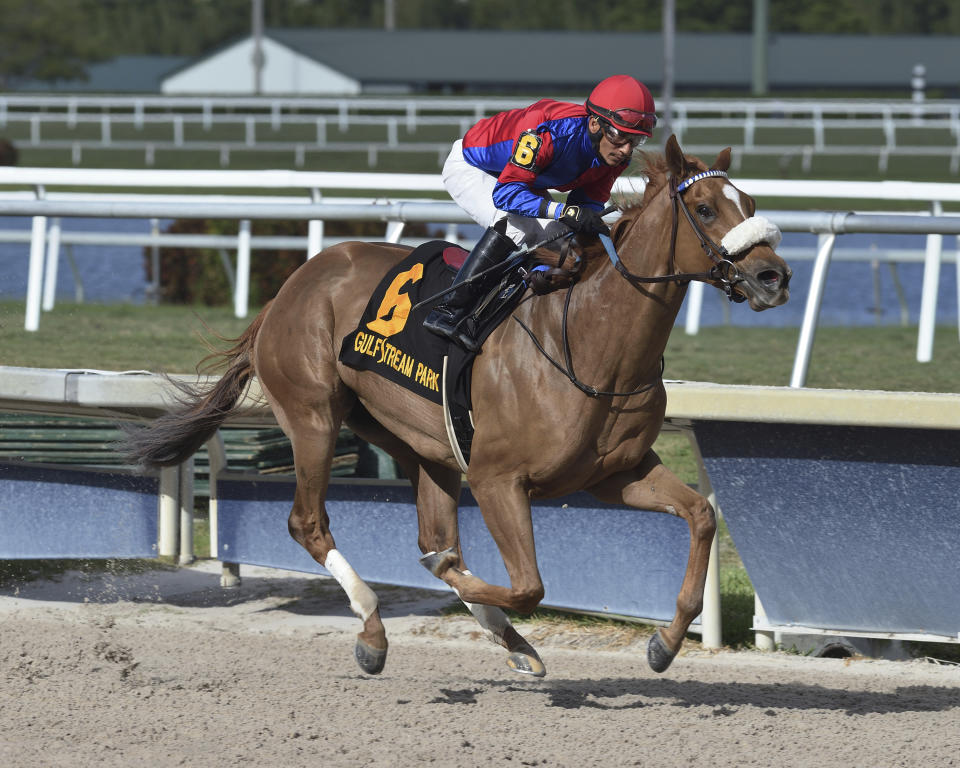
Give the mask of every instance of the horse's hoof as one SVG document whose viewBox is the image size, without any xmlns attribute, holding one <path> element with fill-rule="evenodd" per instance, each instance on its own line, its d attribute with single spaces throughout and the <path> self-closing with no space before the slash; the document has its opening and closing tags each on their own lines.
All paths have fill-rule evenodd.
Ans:
<svg viewBox="0 0 960 768">
<path fill-rule="evenodd" d="M 658 673 L 662 673 L 670 666 L 677 653 L 669 651 L 662 639 L 658 629 L 651 637 L 647 645 L 647 657 L 648 663 L 652 670 Z"/>
<path fill-rule="evenodd" d="M 508 666 L 513 670 L 519 673 L 529 675 L 535 677 L 544 677 L 546 673 L 546 669 L 538 654 L 530 645 L 525 643 L 523 648 L 517 648 L 509 653 L 507 661 Z"/>
<path fill-rule="evenodd" d="M 508 666 L 514 671 L 519 673 L 536 677 L 544 677 L 546 673 L 545 666 L 539 658 L 532 657 L 519 653 L 511 653 L 508 657 L 507 662 Z"/>
<path fill-rule="evenodd" d="M 387 655 L 387 649 L 382 650 L 373 648 L 358 638 L 355 647 L 355 657 L 358 664 L 365 673 L 373 675 L 380 673 L 384 668 Z"/>
<path fill-rule="evenodd" d="M 440 552 L 430 552 L 420 557 L 419 562 L 437 578 L 441 578 L 441 574 L 458 562 L 458 557 L 456 548 L 452 547 Z"/>
</svg>

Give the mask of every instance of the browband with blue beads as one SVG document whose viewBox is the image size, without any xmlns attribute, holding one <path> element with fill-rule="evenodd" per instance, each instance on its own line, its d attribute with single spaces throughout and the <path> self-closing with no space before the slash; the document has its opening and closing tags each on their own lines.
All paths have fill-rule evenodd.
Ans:
<svg viewBox="0 0 960 768">
<path fill-rule="evenodd" d="M 694 183 L 700 180 L 711 177 L 719 177 L 728 178 L 728 174 L 724 171 L 711 169 L 694 175 L 677 185 L 677 191 L 682 192 Z"/>
</svg>

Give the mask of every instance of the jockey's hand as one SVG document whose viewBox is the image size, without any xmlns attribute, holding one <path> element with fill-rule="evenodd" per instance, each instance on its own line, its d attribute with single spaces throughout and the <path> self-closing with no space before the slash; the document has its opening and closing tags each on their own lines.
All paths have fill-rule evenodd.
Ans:
<svg viewBox="0 0 960 768">
<path fill-rule="evenodd" d="M 599 233 L 609 235 L 610 231 L 598 212 L 589 207 L 578 205 L 565 205 L 563 212 L 558 220 L 570 227 L 574 232 L 586 234 Z"/>
</svg>

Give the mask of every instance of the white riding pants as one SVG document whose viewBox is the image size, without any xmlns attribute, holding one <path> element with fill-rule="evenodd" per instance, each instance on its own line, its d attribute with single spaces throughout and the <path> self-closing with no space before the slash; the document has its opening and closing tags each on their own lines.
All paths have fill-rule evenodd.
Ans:
<svg viewBox="0 0 960 768">
<path fill-rule="evenodd" d="M 492 198 L 496 178 L 467 162 L 463 157 L 462 140 L 456 140 L 443 166 L 442 177 L 445 187 L 455 202 L 479 224 L 484 227 L 489 227 L 504 217 L 507 221 L 506 235 L 519 245 L 531 245 L 548 237 L 568 230 L 566 226 L 552 219 L 540 219 L 509 213 L 496 208 Z"/>
</svg>

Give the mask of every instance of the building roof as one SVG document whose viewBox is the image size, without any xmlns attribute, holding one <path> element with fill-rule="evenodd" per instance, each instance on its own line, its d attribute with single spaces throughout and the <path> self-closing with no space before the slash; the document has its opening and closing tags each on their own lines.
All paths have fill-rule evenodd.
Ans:
<svg viewBox="0 0 960 768">
<path fill-rule="evenodd" d="M 630 73 L 657 91 L 663 83 L 663 39 L 660 33 L 461 30 L 303 29 L 267 28 L 265 37 L 305 58 L 325 66 L 361 84 L 364 91 L 390 90 L 567 94 L 583 94 L 599 80 L 612 73 Z M 901 88 L 908 92 L 914 65 L 924 64 L 927 87 L 946 88 L 960 96 L 960 38 L 937 36 L 770 35 L 767 80 L 772 90 L 796 88 L 841 89 Z M 752 80 L 752 36 L 745 33 L 677 33 L 675 41 L 675 88 L 749 91 Z M 183 74 L 227 53 L 239 40 L 230 41 L 199 57 L 157 56 L 122 56 L 87 66 L 88 79 L 54 82 L 30 81 L 17 84 L 11 90 L 44 92 L 160 93 L 162 82 L 173 74 Z"/>
<path fill-rule="evenodd" d="M 479 88 L 531 86 L 581 90 L 610 73 L 629 73 L 656 87 L 663 81 L 663 39 L 660 33 L 456 30 L 303 29 L 268 28 L 265 34 L 283 45 L 369 85 L 409 83 L 424 86 Z M 939 36 L 770 35 L 768 51 L 768 79 L 771 87 L 908 87 L 914 64 L 925 64 L 928 86 L 960 87 L 960 38 Z M 752 76 L 752 35 L 744 33 L 677 33 L 675 41 L 675 82 L 678 87 L 749 88 Z"/>
</svg>

